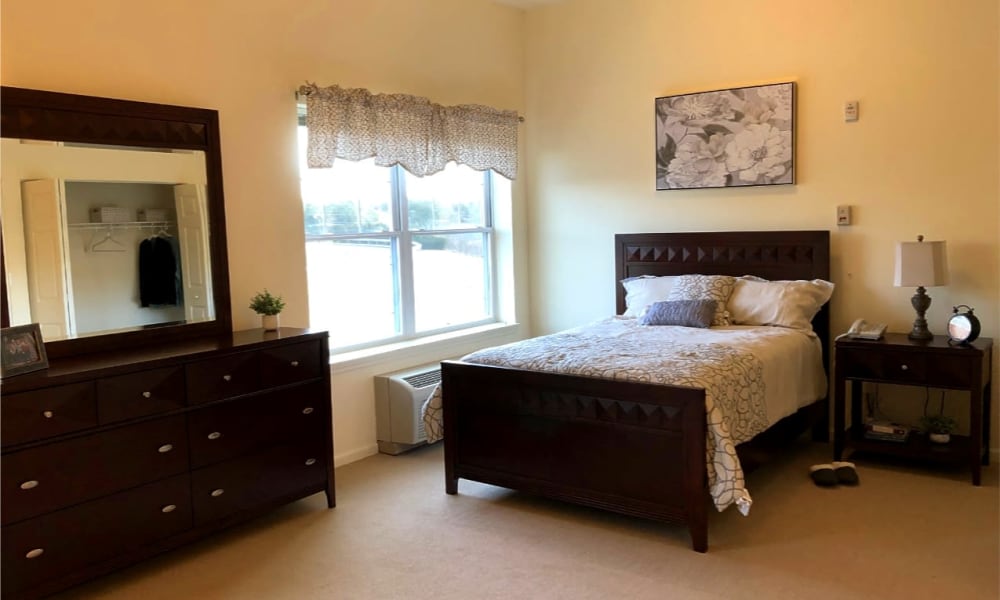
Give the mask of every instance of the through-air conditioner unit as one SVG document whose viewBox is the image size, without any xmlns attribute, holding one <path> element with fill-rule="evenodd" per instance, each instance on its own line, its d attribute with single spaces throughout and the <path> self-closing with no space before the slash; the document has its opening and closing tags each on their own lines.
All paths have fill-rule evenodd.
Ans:
<svg viewBox="0 0 1000 600">
<path fill-rule="evenodd" d="M 421 413 L 421 406 L 431 394 L 441 379 L 440 363 L 435 363 L 402 371 L 374 376 L 377 425 L 377 439 L 379 451 L 387 454 L 396 455 L 426 443 L 427 439 Z"/>
</svg>

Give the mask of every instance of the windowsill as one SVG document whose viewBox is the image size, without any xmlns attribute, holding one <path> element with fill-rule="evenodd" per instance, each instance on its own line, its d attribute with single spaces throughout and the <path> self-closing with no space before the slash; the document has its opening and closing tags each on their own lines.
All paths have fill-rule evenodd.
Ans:
<svg viewBox="0 0 1000 600">
<path fill-rule="evenodd" d="M 330 354 L 330 365 L 340 372 L 366 368 L 391 360 L 401 360 L 412 354 L 415 359 L 420 355 L 435 354 L 451 357 L 468 352 L 461 350 L 457 352 L 452 348 L 458 344 L 482 343 L 483 347 L 508 341 L 511 335 L 516 333 L 520 326 L 515 323 L 491 323 L 491 324 L 400 342 L 360 350 Z"/>
</svg>

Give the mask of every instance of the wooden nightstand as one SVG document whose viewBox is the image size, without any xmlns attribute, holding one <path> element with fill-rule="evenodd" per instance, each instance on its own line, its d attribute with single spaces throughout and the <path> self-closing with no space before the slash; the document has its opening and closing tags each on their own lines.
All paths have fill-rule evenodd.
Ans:
<svg viewBox="0 0 1000 600">
<path fill-rule="evenodd" d="M 973 485 L 980 485 L 982 465 L 988 464 L 989 454 L 991 362 L 992 339 L 980 338 L 968 346 L 950 345 L 946 336 L 937 336 L 931 341 L 911 341 L 906 334 L 888 333 L 878 341 L 842 338 L 835 342 L 835 357 L 834 460 L 840 460 L 846 448 L 942 462 L 964 462 L 971 467 Z M 952 434 L 949 444 L 931 444 L 923 433 L 912 432 L 906 442 L 880 441 L 865 439 L 862 421 L 862 383 L 866 381 L 970 391 L 970 434 L 966 436 Z M 851 383 L 851 428 L 845 429 L 846 387 L 849 379 Z"/>
</svg>

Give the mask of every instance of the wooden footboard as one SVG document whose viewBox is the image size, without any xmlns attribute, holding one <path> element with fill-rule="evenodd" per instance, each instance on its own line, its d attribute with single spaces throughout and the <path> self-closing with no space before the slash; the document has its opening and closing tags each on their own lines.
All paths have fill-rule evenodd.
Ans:
<svg viewBox="0 0 1000 600">
<path fill-rule="evenodd" d="M 704 390 L 699 389 L 597 379 L 446 361 L 442 365 L 443 414 L 445 435 L 446 492 L 456 494 L 459 477 L 637 516 L 688 525 L 695 551 L 707 551 L 706 424 Z"/>
</svg>

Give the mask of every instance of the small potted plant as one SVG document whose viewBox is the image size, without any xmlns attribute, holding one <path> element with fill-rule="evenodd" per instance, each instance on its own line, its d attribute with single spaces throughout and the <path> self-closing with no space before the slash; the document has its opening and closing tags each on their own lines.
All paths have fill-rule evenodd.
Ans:
<svg viewBox="0 0 1000 600">
<path fill-rule="evenodd" d="M 955 420 L 951 417 L 943 414 L 932 414 L 930 415 L 924 415 L 921 419 L 921 425 L 925 432 L 927 432 L 930 440 L 936 443 L 948 443 L 950 440 L 950 434 L 957 424 Z"/>
<path fill-rule="evenodd" d="M 276 296 L 272 294 L 265 288 L 262 292 L 258 292 L 251 300 L 249 307 L 258 314 L 262 315 L 262 326 L 267 331 L 274 331 L 278 329 L 279 325 L 279 314 L 286 305 L 281 296 Z"/>
</svg>

